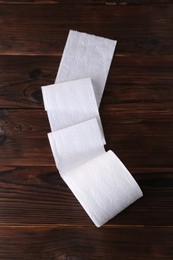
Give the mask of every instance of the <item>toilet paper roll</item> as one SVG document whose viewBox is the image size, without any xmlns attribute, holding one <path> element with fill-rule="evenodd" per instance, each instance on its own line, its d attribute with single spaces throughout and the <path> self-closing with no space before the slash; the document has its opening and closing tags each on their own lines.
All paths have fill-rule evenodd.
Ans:
<svg viewBox="0 0 173 260">
<path fill-rule="evenodd" d="M 48 134 L 49 140 L 56 165 L 63 179 L 69 187 L 97 227 L 101 226 L 143 195 L 140 188 L 132 176 L 123 164 L 112 151 L 105 152 L 104 146 L 105 142 L 101 123 L 98 110 L 115 48 L 117 42 L 115 41 L 88 34 L 70 31 L 60 64 L 56 79 L 56 84 L 42 87 L 44 105 L 47 112 L 52 132 Z"/>
<path fill-rule="evenodd" d="M 42 92 L 45 110 L 47 111 L 49 121 L 51 129 L 51 131 L 56 131 L 88 120 L 93 118 L 97 118 L 102 134 L 104 141 L 105 145 L 105 140 L 102 126 L 95 97 L 90 77 L 85 79 L 82 79 L 60 83 L 52 85 L 44 86 L 42 88 Z"/>
<path fill-rule="evenodd" d="M 90 77 L 92 81 L 94 87 L 94 91 L 97 103 L 98 107 L 99 106 L 102 96 L 110 67 L 116 45 L 117 41 L 112 40 L 92 35 L 75 31 L 70 30 L 64 50 L 55 82 L 60 82 Z"/>
<path fill-rule="evenodd" d="M 112 151 L 108 151 L 78 167 L 69 171 L 62 175 L 62 177 L 80 203 L 96 226 L 100 227 L 127 207 L 138 199 L 143 196 L 143 194 L 140 188 L 132 176 L 123 164 L 118 158 Z"/>
<path fill-rule="evenodd" d="M 49 133 L 48 136 L 52 151 L 56 165 L 62 177 L 65 172 L 66 172 L 92 159 L 105 152 L 102 134 L 96 118 L 84 122 L 76 125 L 57 131 Z"/>
</svg>

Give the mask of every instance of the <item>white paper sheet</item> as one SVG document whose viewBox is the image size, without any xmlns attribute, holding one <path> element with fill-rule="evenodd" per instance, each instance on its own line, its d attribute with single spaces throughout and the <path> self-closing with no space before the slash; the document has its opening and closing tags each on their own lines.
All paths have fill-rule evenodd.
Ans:
<svg viewBox="0 0 173 260">
<path fill-rule="evenodd" d="M 101 122 L 95 97 L 90 77 L 85 79 L 83 79 L 65 82 L 46 86 L 43 86 L 42 89 L 43 98 L 45 110 L 47 111 L 49 121 L 51 129 L 51 131 L 56 131 L 88 120 L 93 118 L 97 118 L 99 124 L 102 132 L 103 139 L 105 145 L 105 141 Z"/>
<path fill-rule="evenodd" d="M 99 106 L 102 96 L 110 67 L 116 45 L 117 41 L 112 40 L 92 35 L 71 30 L 70 30 L 64 50 L 63 54 L 58 71 L 55 82 L 60 82 L 73 80 L 90 77 L 92 81 L 94 89 L 97 105 Z"/>
<path fill-rule="evenodd" d="M 104 152 L 105 152 L 103 140 L 101 131 L 96 118 L 84 122 L 76 125 L 57 131 L 49 133 L 48 136 L 52 151 L 55 161 L 56 165 L 60 172 L 61 176 L 66 172 L 94 158 Z"/>
<path fill-rule="evenodd" d="M 100 227 L 131 204 L 138 199 L 143 196 L 143 194 L 140 188 L 132 176 L 126 168 L 118 158 L 112 151 L 108 151 L 80 166 L 72 170 L 67 172 L 62 176 L 64 180 L 85 210 L 96 226 Z"/>
</svg>

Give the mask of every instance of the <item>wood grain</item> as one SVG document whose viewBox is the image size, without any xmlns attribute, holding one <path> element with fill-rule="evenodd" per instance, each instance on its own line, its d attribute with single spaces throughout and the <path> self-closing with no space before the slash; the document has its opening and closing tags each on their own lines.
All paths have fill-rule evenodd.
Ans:
<svg viewBox="0 0 173 260">
<path fill-rule="evenodd" d="M 1 110 L 1 151 L 3 151 L 1 154 L 0 164 L 3 165 L 49 165 L 53 164 L 52 156 L 48 142 L 47 134 L 50 130 L 49 127 L 46 113 L 44 111 L 24 110 Z"/>
<path fill-rule="evenodd" d="M 101 111 L 101 116 L 106 137 L 107 143 L 106 149 L 112 149 L 122 160 L 128 167 L 143 169 L 156 168 L 156 172 L 160 168 L 164 172 L 165 169 L 173 168 L 172 153 L 173 140 L 172 133 L 173 122 L 171 120 L 173 112 L 167 110 L 167 108 L 163 109 L 144 108 L 144 107 L 130 105 L 125 107 L 121 106 L 114 109 L 111 107 L 107 107 Z M 1 110 L 1 136 L 0 141 L 1 146 L 0 163 L 1 165 L 30 166 L 50 166 L 54 165 L 51 152 L 47 138 L 47 134 L 50 130 L 48 123 L 46 112 L 42 110 L 31 110 L 23 109 L 17 110 Z"/>
<path fill-rule="evenodd" d="M 76 259 L 94 259 L 116 259 L 117 255 L 122 260 L 142 259 L 140 260 L 151 259 L 157 260 L 159 259 L 170 260 L 173 252 L 171 242 L 173 238 L 172 233 L 172 229 L 168 228 L 143 228 L 139 227 L 133 228 L 128 227 L 124 228 L 119 227 L 98 229 L 92 228 L 85 228 L 81 227 L 73 228 L 34 227 L 27 228 L 19 227 L 1 227 L 0 232 L 1 250 L 0 255 L 1 259 L 48 259 L 52 260 L 57 259 Z M 15 253 L 9 249 L 15 247 Z M 167 235 L 167 241 L 164 239 Z"/>
<path fill-rule="evenodd" d="M 173 5 L 157 5 L 153 7 L 152 5 L 146 5 L 139 8 L 138 6 L 104 5 L 68 5 L 68 6 L 52 4 L 42 5 L 44 4 L 26 5 L 4 5 L 1 6 L 0 16 L 1 18 L 0 29 L 1 33 L 0 44 L 0 54 L 7 55 L 5 54 L 14 55 L 19 54 L 34 55 L 38 54 L 57 55 L 61 54 L 64 47 L 69 29 L 77 30 L 118 40 L 117 52 L 122 55 L 132 54 L 139 55 L 143 54 L 154 55 L 172 55 L 173 36 L 172 32 L 173 28 L 172 17 L 173 9 Z"/>
<path fill-rule="evenodd" d="M 73 4 L 107 4 L 107 2 L 103 0 L 0 0 L 0 3 L 7 4 L 5 3 L 11 4 L 9 3 L 14 4 L 14 3 L 17 4 L 22 4 L 26 3 L 27 5 L 28 3 L 35 4 L 60 4 L 62 5 L 71 4 L 75 5 Z M 119 4 L 119 0 L 117 0 L 117 4 Z M 113 2 L 110 0 L 110 4 L 111 3 Z M 108 3 L 109 5 L 109 0 Z M 114 2 L 113 4 L 115 4 Z"/>
<path fill-rule="evenodd" d="M 116 51 L 112 64 L 105 89 L 104 95 L 102 101 L 101 106 L 111 105 L 117 109 L 120 106 L 127 106 L 132 109 L 134 105 L 142 107 L 147 109 L 152 106 L 162 109 L 172 108 L 173 100 L 173 90 L 172 86 L 173 76 L 173 69 L 172 56 L 163 55 L 159 56 L 140 55 L 121 56 Z M 43 85 L 53 84 L 57 72 L 61 57 L 57 56 L 0 56 L 0 66 L 1 70 L 0 77 L 0 108 L 43 108 L 41 89 Z"/>
<path fill-rule="evenodd" d="M 60 177 L 55 167 L 19 167 L 1 166 L 0 171 L 0 204 L 1 208 L 0 215 L 0 224 L 7 225 L 53 224 L 70 226 L 73 225 L 81 226 L 85 225 L 94 227 L 91 221 L 69 189 Z M 149 173 L 135 172 L 133 173 L 133 175 L 140 185 L 145 195 L 144 197 L 132 205 L 106 224 L 106 226 L 119 225 L 123 226 L 128 225 L 137 226 L 135 225 L 154 226 L 172 226 L 172 219 L 173 187 L 173 179 L 172 172 L 157 173 L 147 172 Z"/>
<path fill-rule="evenodd" d="M 172 21 L 173 7 L 171 0 L 107 0 L 73 0 L 0 0 L 0 165 L 0 259 L 27 259 L 65 260 L 94 259 L 143 260 L 158 259 L 169 260 L 173 258 L 173 249 L 172 245 L 173 235 L 173 162 L 172 158 L 173 136 L 173 90 L 172 86 L 173 78 L 173 25 Z M 145 196 L 126 209 L 100 229 L 95 228 L 91 221 L 66 185 L 61 179 L 55 166 L 47 138 L 47 134 L 50 130 L 46 113 L 43 108 L 41 86 L 53 83 L 56 75 L 69 29 L 82 31 L 118 40 L 116 51 L 108 78 L 100 109 L 100 113 L 107 141 L 106 150 L 111 149 L 117 154 L 130 171 L 141 187 Z"/>
<path fill-rule="evenodd" d="M 0 0 L 0 3 L 6 3 L 11 4 L 9 3 L 15 4 L 13 3 L 18 4 L 25 3 L 38 4 L 42 3 L 43 4 L 81 4 L 97 4 L 114 5 L 126 5 L 130 4 L 141 5 L 151 4 L 149 5 L 158 4 L 172 4 L 172 0 L 142 0 L 144 1 L 138 0 Z"/>
</svg>

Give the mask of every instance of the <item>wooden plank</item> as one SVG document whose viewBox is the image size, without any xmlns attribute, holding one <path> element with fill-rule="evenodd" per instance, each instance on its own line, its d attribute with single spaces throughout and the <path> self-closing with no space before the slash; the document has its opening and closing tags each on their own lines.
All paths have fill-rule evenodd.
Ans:
<svg viewBox="0 0 173 260">
<path fill-rule="evenodd" d="M 173 9 L 173 5 L 147 5 L 143 6 L 103 5 L 69 5 L 49 4 L 45 5 L 41 4 L 28 5 L 24 4 L 18 5 L 1 5 L 0 19 L 1 18 L 0 30 L 1 32 L 0 45 L 0 54 L 28 54 L 32 55 L 41 54 L 55 55 L 62 53 L 65 44 L 69 29 L 73 29 L 114 39 L 119 40 L 117 51 L 120 55 L 137 54 L 164 55 L 162 54 L 172 55 L 173 35 L 172 33 L 173 29 L 172 17 Z"/>
<path fill-rule="evenodd" d="M 172 228 L 132 228 L 128 227 L 124 228 L 118 227 L 112 229 L 102 228 L 98 229 L 85 227 L 71 228 L 35 227 L 0 227 L 0 240 L 2 241 L 1 245 L 0 254 L 1 259 L 47 259 L 94 259 L 125 259 L 130 260 L 139 259 L 144 260 L 148 259 L 161 260 L 170 260 L 173 256 L 172 242 L 173 236 Z"/>
<path fill-rule="evenodd" d="M 59 4 L 63 5 L 70 4 L 76 5 L 74 4 L 104 4 L 108 3 L 103 0 L 0 0 L 0 5 L 1 3 L 4 4 L 26 4 L 24 3 L 29 4 L 27 3 L 36 4 Z"/>
<path fill-rule="evenodd" d="M 56 168 L 54 167 L 26 167 L 0 166 L 0 225 L 10 225 L 51 224 L 71 226 L 75 225 L 79 226 L 82 225 L 93 226 L 91 221 L 83 209 L 69 189 L 60 177 Z M 173 210 L 172 206 L 173 202 L 173 176 L 172 171 L 163 173 L 155 172 L 151 170 L 147 173 L 131 171 L 134 177 L 141 187 L 144 193 L 144 197 L 139 200 L 126 209 L 106 224 L 106 226 L 119 225 L 133 225 L 162 226 L 171 226 Z"/>
<path fill-rule="evenodd" d="M 171 4 L 173 3 L 172 0 L 150 0 L 152 1 L 148 0 L 142 0 L 144 1 L 140 0 L 120 0 L 116 2 L 120 2 L 118 3 L 123 5 L 130 4 L 135 4 L 139 5 L 152 4 Z M 110 0 L 110 2 L 114 2 L 113 3 L 117 1 L 115 0 Z M 109 3 L 109 0 L 108 1 Z"/>
<path fill-rule="evenodd" d="M 120 0 L 0 0 L 0 4 L 15 4 L 22 4 L 26 3 L 37 4 L 74 4 L 98 4 L 115 5 L 119 5 L 136 4 L 140 5 L 153 4 L 172 4 L 172 0 L 142 0 Z"/>
<path fill-rule="evenodd" d="M 172 4 L 173 2 L 170 0 L 142 0 L 144 1 L 140 0 L 109 0 L 105 1 L 106 4 L 110 4 L 114 5 L 112 4 L 123 5 L 145 5 L 148 4 L 146 5 L 150 4 L 148 5 L 159 4 Z"/>
<path fill-rule="evenodd" d="M 107 149 L 113 149 L 128 167 L 142 169 L 161 168 L 163 173 L 168 168 L 173 168 L 172 152 L 173 142 L 173 137 L 172 133 L 173 125 L 172 116 L 173 118 L 173 112 L 170 108 L 166 107 L 162 109 L 158 108 L 138 106 L 123 106 L 111 107 L 106 106 L 101 112 L 101 116 L 106 137 L 107 145 Z M 48 123 L 46 112 L 42 110 L 34 110 L 20 109 L 18 110 L 1 110 L 1 134 L 0 143 L 1 147 L 0 162 L 1 165 L 31 166 L 53 166 L 54 163 L 47 138 L 47 134 L 50 130 Z"/>
<path fill-rule="evenodd" d="M 162 108 L 166 107 L 171 110 L 173 102 L 173 90 L 172 86 L 173 78 L 173 56 L 119 56 L 116 52 L 109 74 L 101 106 L 111 105 L 117 109 L 122 106 L 130 108 L 130 106 L 147 107 L 156 106 Z M 42 100 L 41 87 L 42 85 L 53 84 L 57 72 L 61 57 L 51 56 L 0 56 L 0 108 L 43 108 Z"/>
</svg>

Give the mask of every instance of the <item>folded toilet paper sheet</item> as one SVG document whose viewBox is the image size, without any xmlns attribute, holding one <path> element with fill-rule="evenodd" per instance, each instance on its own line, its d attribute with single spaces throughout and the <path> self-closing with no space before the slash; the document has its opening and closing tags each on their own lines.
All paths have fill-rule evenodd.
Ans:
<svg viewBox="0 0 173 260">
<path fill-rule="evenodd" d="M 90 77 L 85 79 L 81 79 L 45 86 L 42 87 L 42 93 L 43 97 L 44 107 L 47 112 L 50 125 L 52 131 L 56 131 L 88 120 L 96 117 L 102 132 L 102 135 L 105 143 L 102 125 L 100 118 L 98 109 L 93 89 L 92 83 Z"/>
<path fill-rule="evenodd" d="M 141 189 L 127 169 L 115 154 L 111 151 L 106 152 L 104 147 L 105 143 L 105 139 L 98 109 L 102 96 L 117 41 L 115 41 L 96 36 L 70 30 L 67 40 L 56 78 L 55 84 L 42 87 L 42 91 L 44 106 L 47 113 L 52 133 L 48 133 L 48 137 L 55 162 L 61 176 L 96 226 L 100 227 L 127 207 L 138 199 L 143 196 Z"/>
<path fill-rule="evenodd" d="M 56 164 L 61 176 L 66 172 L 96 157 L 102 153 L 105 152 L 103 139 L 101 131 L 96 118 L 89 120 L 84 122 L 64 129 L 58 131 L 50 132 L 48 135 L 49 140 Z"/>
<path fill-rule="evenodd" d="M 63 54 L 58 71 L 55 82 L 60 82 L 74 80 L 84 78 L 91 78 L 94 87 L 94 91 L 98 107 L 101 100 L 105 85 L 108 74 L 115 49 L 117 41 L 112 40 L 92 35 L 71 30 L 70 30 L 64 50 Z"/>
</svg>

